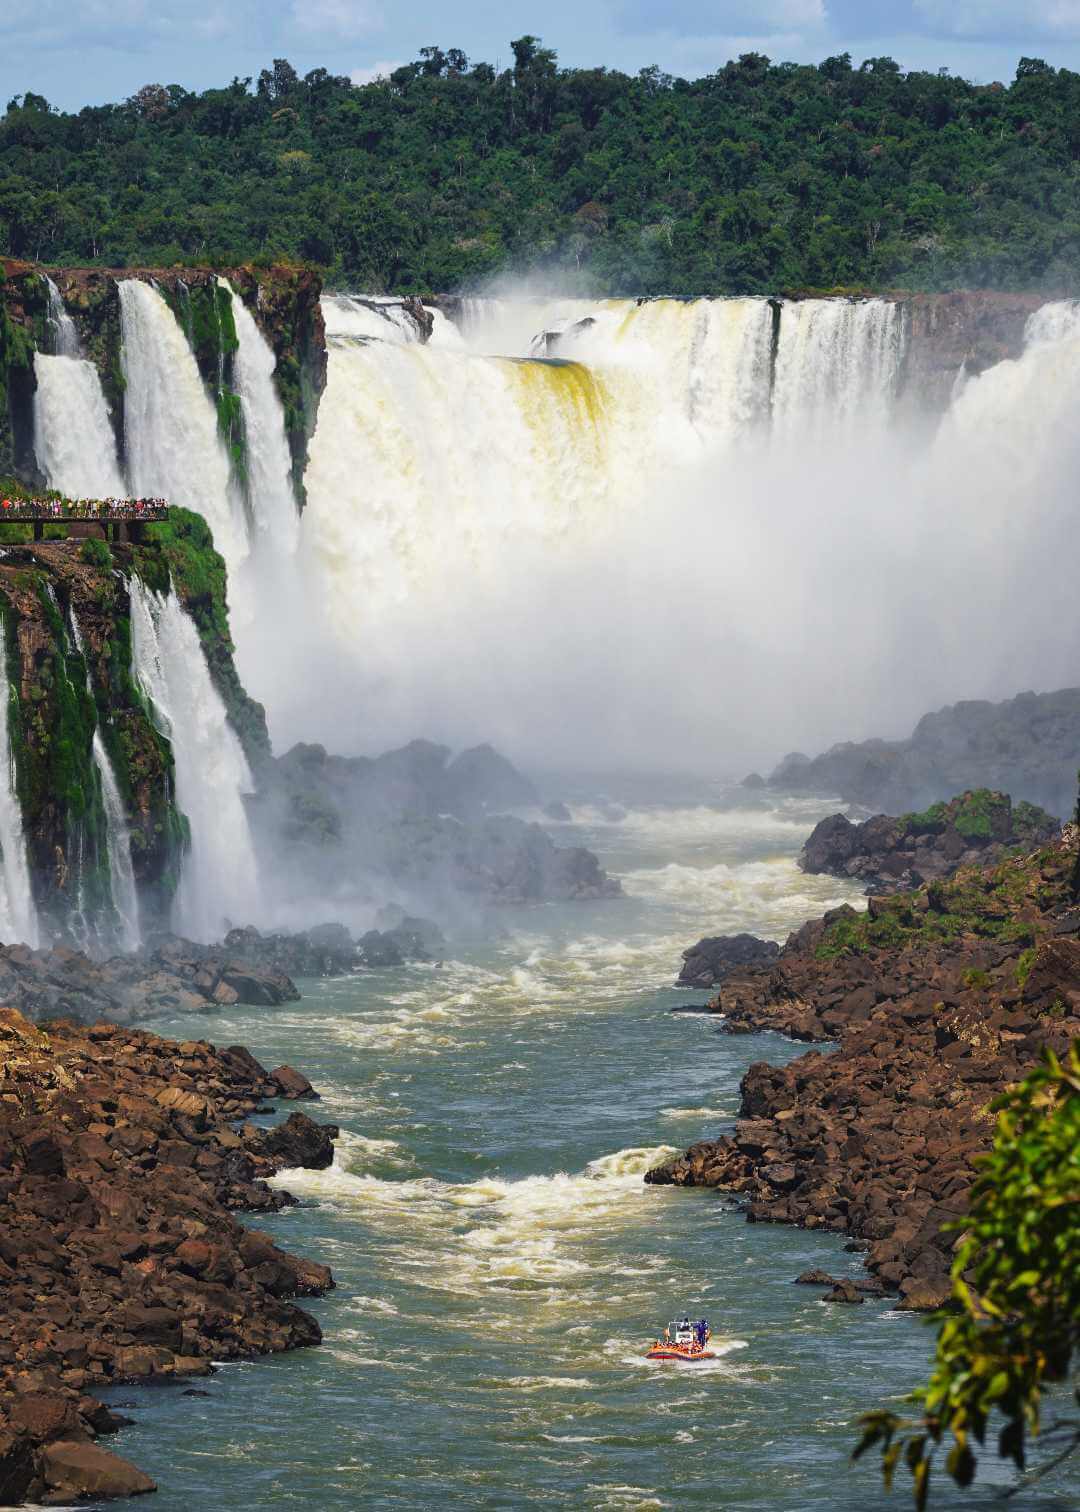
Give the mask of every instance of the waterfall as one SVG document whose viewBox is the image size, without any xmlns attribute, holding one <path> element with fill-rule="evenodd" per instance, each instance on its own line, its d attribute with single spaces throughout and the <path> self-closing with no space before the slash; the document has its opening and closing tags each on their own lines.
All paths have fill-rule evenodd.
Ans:
<svg viewBox="0 0 1080 1512">
<path fill-rule="evenodd" d="M 235 354 L 234 383 L 241 402 L 248 463 L 248 485 L 257 542 L 287 557 L 295 551 L 299 535 L 299 516 L 292 484 L 291 457 L 286 436 L 283 407 L 273 380 L 276 360 L 248 308 L 224 278 L 220 281 L 229 292 L 239 346 Z"/>
<path fill-rule="evenodd" d="M 441 575 L 456 568 L 482 575 L 499 569 L 499 545 L 509 537 L 545 540 L 555 550 L 596 526 L 619 502 L 628 456 L 615 451 L 606 385 L 579 363 L 527 362 L 474 356 L 463 351 L 331 337 L 329 374 L 307 472 L 309 506 L 303 522 L 307 552 L 343 636 L 355 637 L 359 611 L 375 633 L 379 607 L 431 589 Z"/>
<path fill-rule="evenodd" d="M 119 282 L 125 381 L 125 438 L 131 489 L 136 496 L 159 496 L 203 515 L 213 531 L 215 544 L 232 572 L 248 553 L 248 534 L 242 501 L 231 480 L 229 459 L 218 429 L 215 406 L 205 388 L 187 338 L 158 290 L 139 279 Z"/>
<path fill-rule="evenodd" d="M 124 496 L 126 489 L 117 460 L 116 443 L 97 368 L 92 363 L 71 355 L 48 356 L 39 352 L 34 355 L 36 386 L 34 398 L 34 444 L 37 461 L 47 477 L 48 486 L 71 498 Z"/>
<path fill-rule="evenodd" d="M 878 299 L 864 300 L 818 299 L 783 303 L 773 397 L 773 412 L 776 429 L 781 436 L 853 423 L 881 422 L 887 418 L 896 385 L 902 353 L 904 321 L 896 303 Z"/>
<path fill-rule="evenodd" d="M 131 855 L 131 836 L 124 804 L 110 759 L 98 725 L 94 731 L 92 742 L 92 759 L 100 780 L 106 825 L 106 843 L 110 874 L 110 889 L 116 920 L 115 929 L 116 943 L 122 951 L 136 951 L 141 942 L 138 896 Z M 76 649 L 87 664 L 87 693 L 94 698 L 84 640 L 76 615 L 72 611 L 71 622 Z"/>
<path fill-rule="evenodd" d="M 160 731 L 171 741 L 176 771 L 176 802 L 190 823 L 191 841 L 173 908 L 173 926 L 186 936 L 206 942 L 220 939 L 230 923 L 245 923 L 258 915 L 258 893 L 256 864 L 244 799 L 255 787 L 238 739 L 228 723 L 224 705 L 212 682 L 196 629 L 173 592 L 161 597 L 133 576 L 130 586 L 134 674 L 152 705 Z"/>
<path fill-rule="evenodd" d="M 0 621 L 0 657 L 4 661 L 5 675 L 0 698 L 0 760 L 4 765 L 0 776 L 0 938 L 6 943 L 22 942 L 37 947 L 39 936 L 37 918 L 31 888 L 28 862 L 20 808 L 15 786 L 15 768 L 9 733 L 11 691 L 7 680 L 5 632 Z"/>
<path fill-rule="evenodd" d="M 106 822 L 107 846 L 113 903 L 118 917 L 117 937 L 120 948 L 125 951 L 137 951 L 141 942 L 138 899 L 131 855 L 131 839 L 124 805 L 111 763 L 99 730 L 95 730 L 93 738 L 93 760 L 100 777 Z"/>
<path fill-rule="evenodd" d="M 58 289 L 53 280 L 46 275 L 45 282 L 47 287 L 48 307 L 47 319 L 53 339 L 54 354 L 75 359 L 81 356 L 81 346 L 76 328 L 72 319 L 66 309 Z"/>
<path fill-rule="evenodd" d="M 725 446 L 768 417 L 772 334 L 772 306 L 764 298 L 680 300 L 607 301 L 583 314 L 581 307 L 545 333 L 542 345 L 548 356 L 581 360 L 614 382 L 618 374 L 624 378 L 620 402 L 648 412 L 653 426 L 663 433 L 668 449 L 680 460 L 698 444 L 708 449 Z"/>
</svg>

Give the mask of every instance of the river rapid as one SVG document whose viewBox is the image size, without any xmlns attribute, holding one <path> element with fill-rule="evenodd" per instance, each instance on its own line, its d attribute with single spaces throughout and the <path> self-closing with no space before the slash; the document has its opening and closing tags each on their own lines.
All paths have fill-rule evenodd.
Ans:
<svg viewBox="0 0 1080 1512">
<path fill-rule="evenodd" d="M 625 813 L 582 802 L 559 838 L 591 845 L 626 887 L 623 900 L 506 911 L 452 943 L 446 962 L 301 985 L 304 1001 L 282 1008 L 235 1009 L 151 1026 L 168 1036 L 247 1044 L 264 1064 L 302 1068 L 323 1095 L 311 1113 L 342 1125 L 334 1167 L 280 1178 L 304 1205 L 260 1222 L 284 1246 L 332 1265 L 338 1289 L 310 1306 L 326 1333 L 322 1348 L 223 1368 L 189 1395 L 177 1387 L 112 1393 L 136 1421 L 115 1442 L 158 1480 L 157 1512 L 197 1509 L 503 1507 L 860 1509 L 909 1506 L 907 1487 L 886 1498 L 873 1466 L 848 1466 L 856 1414 L 900 1395 L 925 1375 L 931 1341 L 922 1324 L 881 1302 L 831 1307 L 793 1278 L 811 1265 L 858 1276 L 840 1237 L 747 1223 L 735 1204 L 713 1193 L 645 1187 L 642 1172 L 672 1152 L 731 1127 L 743 1071 L 754 1060 L 787 1061 L 806 1049 L 772 1036 L 724 1036 L 709 1017 L 668 1011 L 707 996 L 672 989 L 681 951 L 704 934 L 747 930 L 777 939 L 822 909 L 859 897 L 850 885 L 800 874 L 793 858 L 823 807 L 797 800 L 755 810 L 724 808 L 717 794 L 688 794 L 685 807 L 656 807 L 624 788 Z M 647 1364 L 642 1353 L 667 1318 L 679 1309 L 710 1316 L 717 1361 L 693 1368 Z M 1012 1507 L 1074 1506 L 1059 1480 L 1014 1499 Z M 964 1496 L 937 1486 L 936 1506 L 989 1505 L 993 1484 Z"/>
</svg>

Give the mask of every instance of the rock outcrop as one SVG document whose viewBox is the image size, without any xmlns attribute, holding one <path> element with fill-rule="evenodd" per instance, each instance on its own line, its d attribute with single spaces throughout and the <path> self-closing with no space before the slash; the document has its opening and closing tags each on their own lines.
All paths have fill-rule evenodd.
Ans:
<svg viewBox="0 0 1080 1512">
<path fill-rule="evenodd" d="M 798 864 L 804 872 L 851 878 L 864 882 L 868 891 L 893 891 L 949 876 L 961 866 L 985 864 L 1001 859 L 1009 849 L 1032 849 L 1051 840 L 1060 828 L 1058 821 L 1044 811 L 1024 801 L 1014 806 L 1007 794 L 980 790 L 956 796 L 947 803 L 938 803 L 922 813 L 891 817 L 882 814 L 856 824 L 842 814 L 831 815 L 816 826 L 801 851 Z"/>
<path fill-rule="evenodd" d="M 780 947 L 776 942 L 763 940 L 743 932 L 734 936 L 706 937 L 683 953 L 683 964 L 676 985 L 680 987 L 705 988 L 718 985 L 739 968 L 772 960 L 779 954 Z"/>
<path fill-rule="evenodd" d="M 234 1126 L 270 1098 L 310 1095 L 306 1080 L 286 1066 L 268 1074 L 243 1048 L 218 1050 L 203 1041 L 173 1043 L 139 1031 L 57 1022 L 42 1031 L 8 1008 L 0 1009 L 0 1505 L 91 1500 L 154 1490 L 150 1478 L 94 1441 L 122 1423 L 94 1394 L 108 1383 L 173 1380 L 210 1373 L 212 1360 L 242 1358 L 319 1343 L 316 1319 L 289 1299 L 323 1295 L 334 1283 L 327 1267 L 280 1250 L 268 1234 L 240 1225 L 236 1211 L 273 1213 L 293 1200 L 263 1179 L 292 1163 L 330 1164 L 334 1130 L 295 1112 L 281 1130 Z"/>
<path fill-rule="evenodd" d="M 367 898 L 401 897 L 421 909 L 459 898 L 518 904 L 553 899 L 591 899 L 618 896 L 621 890 L 588 849 L 557 847 L 541 827 L 501 810 L 539 803 L 534 785 L 488 745 L 463 752 L 451 761 L 448 748 L 418 739 L 380 757 L 337 757 L 318 745 L 298 745 L 276 760 L 266 773 L 254 812 L 256 837 L 272 882 L 291 890 L 281 901 L 308 894 L 341 896 L 367 878 Z M 278 876 L 277 858 L 286 852 L 292 860 L 287 876 Z"/>
<path fill-rule="evenodd" d="M 39 1021 L 60 1016 L 90 1023 L 103 1018 L 118 1023 L 129 1023 L 157 1014 L 196 1013 L 235 1004 L 274 1005 L 299 999 L 301 995 L 288 975 L 265 962 L 250 960 L 248 953 L 224 946 L 205 946 L 171 935 L 160 940 L 155 948 L 97 961 L 67 946 L 36 950 L 24 945 L 0 946 L 0 1001 Z"/>
<path fill-rule="evenodd" d="M 823 794 L 892 814 L 921 809 L 969 789 L 990 788 L 1039 805 L 1060 818 L 1070 814 L 1075 797 L 1077 752 L 1080 748 L 1080 687 L 1041 694 L 1026 692 L 1002 703 L 968 700 L 922 717 L 909 740 L 840 743 L 814 759 L 797 752 L 786 757 L 767 779 L 771 788 L 791 792 Z"/>
<path fill-rule="evenodd" d="M 801 1040 L 838 1042 L 835 1052 L 813 1051 L 781 1068 L 757 1062 L 743 1079 L 739 1120 L 731 1135 L 699 1143 L 645 1177 L 652 1183 L 713 1186 L 742 1195 L 750 1221 L 784 1222 L 841 1232 L 865 1245 L 865 1260 L 875 1278 L 912 1310 L 937 1306 L 945 1299 L 957 1220 L 962 1220 L 973 1175 L 972 1158 L 985 1148 L 993 1126 L 984 1109 L 994 1095 L 1025 1074 L 1045 1043 L 1061 1051 L 1080 1031 L 1080 905 L 1072 889 L 1079 833 L 1072 824 L 1057 842 L 1030 856 L 1005 860 L 995 867 L 962 869 L 950 879 L 890 897 L 871 898 L 868 914 L 840 908 L 794 933 L 775 963 L 729 976 L 710 1005 L 730 1033 L 772 1029 Z"/>
</svg>

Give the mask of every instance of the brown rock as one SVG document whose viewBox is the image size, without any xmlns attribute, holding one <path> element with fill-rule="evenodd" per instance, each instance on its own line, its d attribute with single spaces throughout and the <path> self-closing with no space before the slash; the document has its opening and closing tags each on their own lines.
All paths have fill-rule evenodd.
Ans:
<svg viewBox="0 0 1080 1512">
<path fill-rule="evenodd" d="M 46 1485 L 55 1495 L 51 1500 L 68 1501 L 115 1498 L 149 1493 L 156 1490 L 155 1483 L 128 1461 L 92 1443 L 74 1442 L 58 1442 L 46 1446 L 42 1453 L 42 1466 Z"/>
</svg>

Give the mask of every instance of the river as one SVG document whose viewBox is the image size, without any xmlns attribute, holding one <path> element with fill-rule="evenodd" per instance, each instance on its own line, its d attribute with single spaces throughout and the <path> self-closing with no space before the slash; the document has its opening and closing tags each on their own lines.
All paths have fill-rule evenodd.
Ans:
<svg viewBox="0 0 1080 1512">
<path fill-rule="evenodd" d="M 806 1049 L 772 1036 L 725 1036 L 710 1017 L 668 1011 L 707 996 L 672 989 L 681 950 L 704 934 L 747 930 L 774 937 L 857 893 L 848 884 L 799 874 L 793 858 L 822 807 L 796 800 L 751 812 L 693 799 L 681 808 L 641 804 L 630 789 L 627 812 L 581 803 L 562 838 L 591 845 L 625 884 L 624 900 L 508 911 L 455 943 L 446 962 L 301 985 L 304 1001 L 281 1008 L 243 1008 L 151 1026 L 168 1036 L 247 1044 L 268 1067 L 285 1061 L 306 1072 L 323 1096 L 310 1112 L 343 1128 L 333 1169 L 284 1175 L 303 1205 L 259 1222 L 287 1247 L 332 1265 L 338 1289 L 310 1305 L 326 1333 L 323 1348 L 223 1368 L 188 1396 L 179 1388 L 113 1391 L 136 1421 L 114 1442 L 159 1481 L 158 1512 L 298 1506 L 330 1512 L 352 1508 L 711 1507 L 779 1512 L 909 1507 L 907 1486 L 885 1497 L 874 1466 L 848 1466 L 857 1413 L 896 1398 L 925 1375 L 931 1340 L 922 1323 L 877 1300 L 856 1307 L 824 1305 L 820 1289 L 791 1284 L 808 1266 L 859 1276 L 839 1236 L 747 1223 L 735 1204 L 713 1193 L 646 1188 L 641 1173 L 667 1154 L 731 1126 L 742 1073 L 755 1060 L 786 1061 Z M 710 1317 L 718 1360 L 693 1368 L 648 1365 L 641 1354 L 666 1319 L 681 1308 Z M 1060 1479 L 1014 1499 L 1013 1508 L 1075 1506 Z M 962 1495 L 937 1485 L 937 1507 L 988 1505 L 994 1488 Z"/>
</svg>

